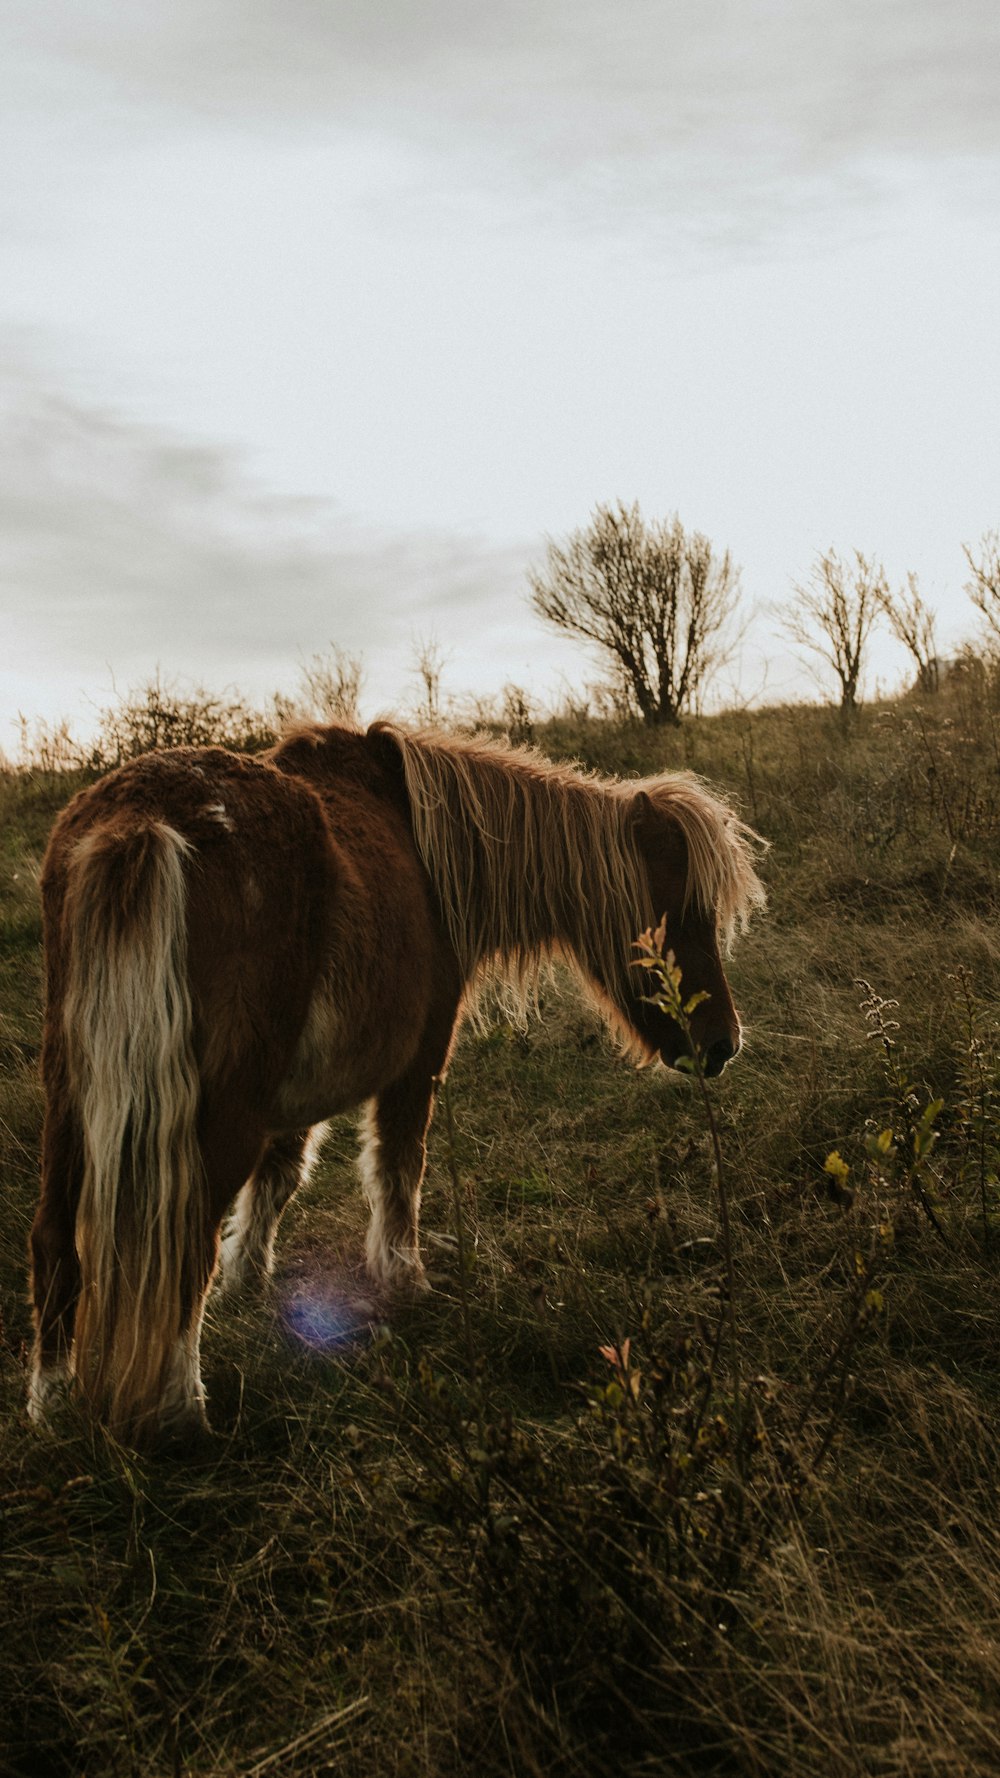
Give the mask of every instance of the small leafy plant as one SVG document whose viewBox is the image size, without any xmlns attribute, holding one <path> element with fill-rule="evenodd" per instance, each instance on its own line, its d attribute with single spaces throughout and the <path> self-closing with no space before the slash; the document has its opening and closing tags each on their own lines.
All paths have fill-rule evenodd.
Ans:
<svg viewBox="0 0 1000 1778">
<path fill-rule="evenodd" d="M 647 929 L 635 943 L 640 953 L 633 966 L 647 970 L 652 990 L 645 998 L 679 1025 L 688 1045 L 688 1054 L 680 1057 L 676 1065 L 680 1070 L 691 1074 L 696 1082 L 711 1139 L 719 1206 L 726 1281 L 726 1304 L 729 1327 L 735 1420 L 738 1428 L 742 1425 L 742 1384 L 739 1341 L 736 1318 L 736 1280 L 728 1188 L 718 1122 L 708 1087 L 703 1057 L 695 1040 L 691 1020 L 695 1011 L 709 996 L 702 991 L 685 998 L 682 985 L 682 974 L 672 950 L 665 951 L 666 921 L 665 917 L 654 931 Z"/>
</svg>

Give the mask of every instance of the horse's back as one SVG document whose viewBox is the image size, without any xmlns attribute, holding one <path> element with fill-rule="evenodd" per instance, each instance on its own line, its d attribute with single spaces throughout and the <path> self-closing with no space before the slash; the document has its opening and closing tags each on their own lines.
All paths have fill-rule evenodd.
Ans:
<svg viewBox="0 0 1000 1778">
<path fill-rule="evenodd" d="M 290 737 L 268 756 L 280 773 L 310 789 L 321 802 L 326 822 L 345 869 L 340 894 L 348 918 L 368 942 L 373 936 L 391 951 L 402 941 L 417 948 L 435 947 L 443 931 L 430 882 L 415 843 L 399 753 L 393 742 L 374 732 L 363 733 L 335 726 L 312 728 Z"/>
<path fill-rule="evenodd" d="M 429 1028 L 454 1022 L 463 987 L 457 960 L 445 932 L 430 881 L 414 840 L 399 751 L 389 737 L 331 726 L 311 729 L 289 738 L 270 756 L 280 770 L 310 785 L 320 800 L 342 866 L 327 972 L 317 988 L 291 1078 L 282 1096 L 283 1118 L 309 1122 L 377 1094 L 385 1085 L 403 1075 L 420 1052 Z"/>
<path fill-rule="evenodd" d="M 143 833 L 171 834 L 184 845 L 188 973 L 195 1018 L 195 1042 L 204 1081 L 241 1074 L 252 1096 L 262 1094 L 286 1061 L 301 1028 L 324 947 L 328 915 L 336 894 L 338 863 L 321 802 L 308 786 L 277 771 L 271 764 L 215 749 L 180 749 L 142 755 L 78 794 L 59 818 L 51 837 L 43 870 L 47 947 L 57 961 L 72 941 L 73 883 L 100 847 L 110 856 L 117 845 L 122 859 Z M 58 965 L 50 973 L 50 985 L 64 973 Z"/>
<path fill-rule="evenodd" d="M 353 1059 L 337 1091 L 324 1086 L 315 1101 L 317 1117 L 368 1096 L 409 1063 L 441 984 L 456 997 L 459 989 L 410 826 L 398 758 L 392 744 L 338 727 L 300 733 L 258 759 L 214 749 L 177 749 L 143 755 L 79 793 L 55 823 L 43 873 L 50 966 L 50 1011 L 56 1017 L 73 912 L 66 890 L 94 850 L 135 849 L 142 834 L 169 833 L 183 849 L 186 890 L 187 967 L 199 1071 L 208 1101 L 234 1094 L 271 1128 L 288 1125 L 281 1083 L 302 1071 L 302 1045 L 315 1050 L 316 1026 L 328 1051 L 334 1025 L 340 1033 L 341 1064 Z M 303 1115 L 314 1099 L 293 1094 Z"/>
</svg>

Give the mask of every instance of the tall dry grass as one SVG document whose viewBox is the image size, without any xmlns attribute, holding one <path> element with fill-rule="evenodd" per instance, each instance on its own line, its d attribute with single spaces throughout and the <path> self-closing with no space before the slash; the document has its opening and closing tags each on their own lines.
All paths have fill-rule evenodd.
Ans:
<svg viewBox="0 0 1000 1778">
<path fill-rule="evenodd" d="M 710 1089 L 718 1152 L 695 1083 L 629 1070 L 563 980 L 543 988 L 542 1020 L 524 1035 L 499 1024 L 463 1039 L 434 1141 L 425 1212 L 433 1295 L 382 1320 L 359 1306 L 363 1225 L 350 1119 L 335 1122 L 315 1180 L 286 1218 L 272 1302 L 210 1315 L 205 1363 L 217 1438 L 194 1459 L 141 1460 L 76 1421 L 54 1442 L 29 1431 L 23 1414 L 24 1247 L 37 1167 L 39 942 L 35 870 L 50 817 L 75 780 L 57 772 L 9 773 L 0 781 L 0 1163 L 3 1169 L 0 1512 L 0 1774 L 192 1774 L 648 1774 L 994 1774 L 999 1765 L 1000 1597 L 997 1518 L 998 1186 L 998 685 L 979 667 L 935 698 L 863 709 L 849 726 L 810 707 L 703 719 L 662 735 L 573 712 L 533 727 L 543 748 L 626 774 L 689 765 L 731 794 L 769 840 L 770 913 L 744 939 L 730 973 L 747 1025 L 745 1055 Z M 721 1155 L 730 1210 L 729 1272 L 717 1197 Z"/>
</svg>

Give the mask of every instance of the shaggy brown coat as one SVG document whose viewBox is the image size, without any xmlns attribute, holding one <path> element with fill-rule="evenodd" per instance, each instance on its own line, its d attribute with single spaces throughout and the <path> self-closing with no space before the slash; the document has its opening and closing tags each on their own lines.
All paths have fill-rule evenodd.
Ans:
<svg viewBox="0 0 1000 1778">
<path fill-rule="evenodd" d="M 377 1281 L 389 1287 L 420 1286 L 419 1199 L 434 1086 L 446 1068 L 461 1011 L 482 972 L 499 964 L 522 1008 L 540 963 L 556 950 L 570 958 L 635 1051 L 674 1062 L 684 1046 L 679 1029 L 645 1002 L 629 955 L 636 935 L 664 914 L 687 992 L 710 995 L 694 1014 L 694 1036 L 712 1073 L 739 1050 L 740 1032 L 718 950 L 763 896 L 751 862 L 751 837 L 725 806 L 686 774 L 620 785 L 549 764 L 528 751 L 380 726 L 365 733 L 336 727 L 302 731 L 259 760 L 204 748 L 145 755 L 80 793 L 56 821 L 43 870 L 47 989 L 43 1068 L 46 1102 L 41 1199 L 31 1238 L 36 1337 L 29 1407 L 40 1421 L 69 1381 L 118 1435 L 135 1440 L 205 1422 L 198 1347 L 204 1302 L 222 1243 L 222 1283 L 232 1290 L 269 1271 L 279 1214 L 307 1168 L 321 1120 L 356 1104 L 368 1106 L 361 1168 L 372 1211 L 366 1256 Z"/>
</svg>

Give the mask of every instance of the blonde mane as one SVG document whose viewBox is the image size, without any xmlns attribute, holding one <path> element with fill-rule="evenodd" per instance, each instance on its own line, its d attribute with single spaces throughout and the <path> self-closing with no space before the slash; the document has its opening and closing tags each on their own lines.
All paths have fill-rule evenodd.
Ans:
<svg viewBox="0 0 1000 1778">
<path fill-rule="evenodd" d="M 655 813 L 678 824 L 687 842 L 688 874 L 686 902 L 717 918 L 726 945 L 765 895 L 752 863 L 756 836 L 691 773 L 627 781 L 606 779 L 547 761 L 535 748 L 510 747 L 483 737 L 465 739 L 427 731 L 412 733 L 385 724 L 401 753 L 416 845 L 435 889 L 446 928 L 467 982 L 497 971 L 512 990 L 518 1011 L 523 1012 L 544 961 L 563 952 L 617 1000 L 634 992 L 633 940 L 663 912 L 653 908 L 637 831 L 637 813 L 647 797 Z"/>
<path fill-rule="evenodd" d="M 684 771 L 616 784 L 614 789 L 631 795 L 644 791 L 657 810 L 677 823 L 684 835 L 688 856 L 688 877 L 684 906 L 693 902 L 707 915 L 714 910 L 725 952 L 729 953 L 737 933 L 744 931 L 753 912 L 766 906 L 766 891 L 756 872 L 754 858 L 767 849 L 768 842 L 745 823 L 692 772 Z"/>
</svg>

